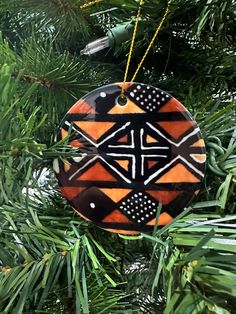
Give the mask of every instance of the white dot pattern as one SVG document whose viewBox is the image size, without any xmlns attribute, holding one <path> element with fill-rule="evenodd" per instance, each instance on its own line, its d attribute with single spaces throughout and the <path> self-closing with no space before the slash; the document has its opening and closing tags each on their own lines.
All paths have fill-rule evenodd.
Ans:
<svg viewBox="0 0 236 314">
<path fill-rule="evenodd" d="M 148 112 L 158 111 L 160 108 L 170 100 L 171 96 L 157 88 L 145 85 L 137 85 L 135 84 L 129 88 L 129 98 L 143 109 Z"/>
<path fill-rule="evenodd" d="M 128 218 L 136 223 L 141 224 L 145 224 L 152 219 L 156 217 L 157 207 L 158 209 L 158 203 L 156 202 L 144 193 L 143 192 L 139 192 L 137 193 L 133 193 L 131 196 L 130 193 L 126 199 L 122 201 L 121 205 L 119 208 Z"/>
</svg>

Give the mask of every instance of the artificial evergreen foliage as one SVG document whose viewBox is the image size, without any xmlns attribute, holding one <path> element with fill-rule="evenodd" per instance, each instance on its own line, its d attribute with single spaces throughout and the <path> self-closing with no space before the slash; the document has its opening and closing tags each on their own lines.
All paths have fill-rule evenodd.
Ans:
<svg viewBox="0 0 236 314">
<path fill-rule="evenodd" d="M 173 0 L 170 5 L 170 13 L 138 76 L 138 81 L 164 89 L 182 102 L 194 116 L 200 126 L 207 148 L 207 166 L 205 180 L 200 193 L 191 206 L 181 213 L 171 224 L 161 228 L 155 228 L 152 234 L 145 234 L 135 237 L 119 236 L 99 229 L 78 217 L 61 195 L 52 168 L 53 159 L 77 155 L 79 152 L 66 145 L 66 141 L 55 144 L 54 139 L 61 120 L 73 103 L 83 95 L 97 87 L 122 80 L 124 73 L 130 41 L 124 43 L 115 50 L 107 49 L 90 57 L 80 56 L 80 51 L 88 42 L 103 36 L 109 28 L 130 20 L 136 15 L 138 1 L 104 0 L 87 7 L 81 7 L 85 2 L 81 0 L 52 0 L 48 1 L 28 0 L 1 0 L 0 5 L 0 199 L 0 313 L 9 314 L 52 313 L 105 313 L 129 314 L 133 313 L 196 314 L 214 313 L 223 314 L 236 313 L 236 121 L 235 86 L 235 0 Z M 142 10 L 143 34 L 137 39 L 130 69 L 129 78 L 133 74 L 168 4 L 162 0 L 146 0 Z"/>
</svg>

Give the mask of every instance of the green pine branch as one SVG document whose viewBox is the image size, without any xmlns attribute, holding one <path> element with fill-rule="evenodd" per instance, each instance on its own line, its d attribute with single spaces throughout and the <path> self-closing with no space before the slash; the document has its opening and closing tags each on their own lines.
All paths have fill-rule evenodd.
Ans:
<svg viewBox="0 0 236 314">
<path fill-rule="evenodd" d="M 50 295 L 59 295 L 65 290 L 68 297 L 67 306 L 72 302 L 77 310 L 81 307 L 84 313 L 89 313 L 89 308 L 100 313 L 108 313 L 113 307 L 115 312 L 118 302 L 123 309 L 130 307 L 124 299 L 125 295 L 114 280 L 109 274 L 110 268 L 114 268 L 116 259 L 105 250 L 87 229 L 86 225 L 81 229 L 77 229 L 81 222 L 77 220 L 72 221 L 70 216 L 63 215 L 59 218 L 47 216 L 40 219 L 37 208 L 40 204 L 30 202 L 26 207 L 16 204 L 1 207 L 1 220 L 5 222 L 1 233 L 1 246 L 0 259 L 2 264 L 0 278 L 0 309 L 6 313 L 22 313 L 41 310 L 45 307 L 45 303 Z M 16 223 L 16 218 L 20 214 L 21 218 Z M 52 217 L 54 227 L 50 224 Z M 98 301 L 103 299 L 102 306 Z M 121 299 L 123 303 L 119 303 Z"/>
</svg>

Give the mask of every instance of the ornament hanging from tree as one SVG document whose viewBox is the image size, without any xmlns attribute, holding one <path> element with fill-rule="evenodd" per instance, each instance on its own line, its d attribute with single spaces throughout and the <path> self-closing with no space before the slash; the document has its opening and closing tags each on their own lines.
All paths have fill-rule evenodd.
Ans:
<svg viewBox="0 0 236 314">
<path fill-rule="evenodd" d="M 164 225 L 170 222 L 191 200 L 198 191 L 204 175 L 205 161 L 205 146 L 198 127 L 191 115 L 181 103 L 167 93 L 159 89 L 148 85 L 136 83 L 126 83 L 124 92 L 126 103 L 120 104 L 120 96 L 123 83 L 104 86 L 93 91 L 82 98 L 69 110 L 62 123 L 58 136 L 58 141 L 69 136 L 69 145 L 79 148 L 80 153 L 78 157 L 62 161 L 54 160 L 54 166 L 61 188 L 61 192 L 76 211 L 83 217 L 100 227 L 113 232 L 128 234 L 134 234 L 144 231 L 150 231 L 155 224 Z M 161 202 L 162 210 L 156 223 L 157 209 Z"/>
<path fill-rule="evenodd" d="M 54 166 L 61 188 L 62 193 L 77 212 L 83 217 L 100 227 L 113 232 L 128 234 L 136 234 L 142 231 L 150 231 L 156 225 L 164 225 L 170 222 L 187 205 L 199 190 L 204 174 L 206 156 L 204 143 L 197 124 L 184 106 L 169 94 L 155 87 L 139 83 L 133 83 L 169 12 L 169 2 L 164 14 L 129 84 L 127 78 L 142 6 L 144 1 L 140 0 L 140 4 L 135 21 L 133 33 L 123 83 L 112 84 L 96 89 L 79 100 L 69 111 L 63 121 L 58 136 L 58 140 L 69 137 L 69 145 L 79 148 L 80 156 L 64 161 L 54 160 Z M 162 211 L 157 218 L 159 204 L 162 204 Z"/>
</svg>

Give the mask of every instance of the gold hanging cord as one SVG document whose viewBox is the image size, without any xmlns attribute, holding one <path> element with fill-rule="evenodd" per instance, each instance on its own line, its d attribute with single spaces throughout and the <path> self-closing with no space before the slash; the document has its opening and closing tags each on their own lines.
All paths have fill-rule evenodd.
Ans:
<svg viewBox="0 0 236 314">
<path fill-rule="evenodd" d="M 132 55 L 134 46 L 134 44 L 137 32 L 139 19 L 140 18 L 141 10 L 144 0 L 140 0 L 140 2 L 137 14 L 135 20 L 134 30 L 133 33 L 128 57 L 125 71 L 124 78 L 122 86 L 121 95 L 122 98 L 125 98 L 124 92 L 125 90 L 125 86 L 127 79 L 129 69 Z M 131 80 L 132 83 L 135 79 L 141 67 L 155 40 L 170 10 L 169 11 L 170 0 L 168 0 L 166 9 L 164 14 L 152 38 L 141 60 L 138 65 L 136 70 Z"/>
<path fill-rule="evenodd" d="M 80 4 L 80 9 L 83 9 L 89 7 L 102 1 L 104 0 L 93 0 L 95 1 L 91 1 L 87 3 L 82 4 L 81 6 Z"/>
</svg>

